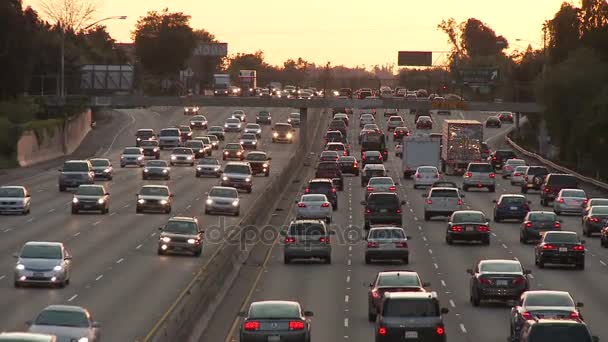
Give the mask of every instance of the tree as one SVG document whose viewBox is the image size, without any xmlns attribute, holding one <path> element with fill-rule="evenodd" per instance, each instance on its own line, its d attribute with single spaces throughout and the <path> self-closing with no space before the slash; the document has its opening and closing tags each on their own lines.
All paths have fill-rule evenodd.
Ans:
<svg viewBox="0 0 608 342">
<path fill-rule="evenodd" d="M 547 22 L 548 45 L 549 63 L 556 64 L 566 60 L 570 52 L 578 49 L 581 45 L 580 37 L 581 25 L 579 18 L 579 9 L 567 3 L 563 3 L 560 9 L 553 18 Z"/>
<path fill-rule="evenodd" d="M 283 63 L 283 72 L 285 77 L 292 82 L 293 82 L 298 86 L 302 86 L 307 77 L 307 70 L 309 66 L 309 62 L 306 61 L 300 57 L 297 60 L 289 59 Z"/>
<path fill-rule="evenodd" d="M 39 0 L 39 5 L 44 16 L 53 23 L 57 23 L 66 29 L 70 29 L 75 32 L 80 30 L 93 20 L 95 14 L 99 8 L 99 4 L 98 0 Z"/>
<path fill-rule="evenodd" d="M 185 67 L 186 62 L 190 57 L 195 46 L 196 42 L 193 30 L 189 24 L 190 16 L 184 14 L 180 12 L 170 13 L 166 7 L 162 12 L 152 11 L 148 12 L 146 16 L 139 19 L 136 25 L 135 31 L 132 32 L 132 37 L 135 43 L 136 55 L 144 68 L 148 71 L 156 75 L 161 75 L 176 74 Z"/>
<path fill-rule="evenodd" d="M 497 36 L 495 31 L 479 20 L 474 18 L 469 18 L 465 23 L 461 24 L 461 33 L 460 38 L 462 48 L 468 57 L 474 58 L 478 57 L 495 56 L 503 53 L 501 52 L 509 46 L 508 41 L 502 36 Z"/>
<path fill-rule="evenodd" d="M 210 56 L 192 56 L 190 63 L 194 72 L 196 80 L 200 82 L 203 86 L 210 86 L 213 78 L 213 74 L 219 72 L 222 66 L 224 57 Z M 211 33 L 203 29 L 193 31 L 194 34 L 196 45 L 203 43 L 217 43 L 215 36 Z"/>
</svg>

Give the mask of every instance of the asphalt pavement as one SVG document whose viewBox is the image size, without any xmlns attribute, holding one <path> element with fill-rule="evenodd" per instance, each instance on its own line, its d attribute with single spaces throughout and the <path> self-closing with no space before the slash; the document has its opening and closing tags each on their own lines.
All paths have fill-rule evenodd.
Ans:
<svg viewBox="0 0 608 342">
<path fill-rule="evenodd" d="M 127 341 L 142 340 L 190 281 L 227 234 L 249 210 L 261 192 L 285 166 L 298 145 L 297 134 L 295 144 L 271 144 L 270 126 L 263 126 L 262 150 L 267 151 L 272 158 L 270 177 L 255 176 L 252 194 L 241 193 L 241 217 L 229 217 L 204 215 L 205 193 L 220 181 L 215 178 L 195 178 L 195 170 L 191 167 L 173 167 L 171 181 L 142 181 L 140 168 L 120 168 L 119 159 L 122 148 L 134 145 L 136 129 L 151 128 L 157 130 L 177 124 L 186 124 L 191 116 L 184 116 L 182 107 L 121 110 L 127 120 L 112 132 L 107 144 L 100 144 L 94 157 L 109 157 L 114 165 L 114 180 L 109 182 L 96 182 L 106 185 L 111 195 L 109 215 L 91 214 L 72 215 L 70 209 L 72 194 L 58 192 L 58 172 L 54 169 L 46 170 L 34 175 L 10 181 L 10 185 L 26 185 L 32 194 L 32 213 L 27 216 L 0 216 L 0 250 L 4 251 L 0 263 L 0 307 L 6 308 L 0 315 L 0 331 L 24 330 L 26 321 L 34 318 L 39 311 L 51 304 L 67 304 L 83 306 L 91 311 L 94 320 L 101 322 L 103 339 L 107 341 Z M 19 251 L 26 241 L 63 241 L 73 256 L 72 282 L 64 289 L 33 288 L 13 288 L 13 273 L 15 262 L 11 255 Z M 158 229 L 170 216 L 196 216 L 206 232 L 204 250 L 201 257 L 157 255 Z M 135 196 L 143 184 L 167 184 L 175 195 L 172 214 L 135 214 Z M 201 113 L 207 116 L 210 125 L 222 125 L 233 109 L 245 109 L 248 122 L 255 122 L 255 113 L 265 108 L 211 108 L 201 108 Z M 285 122 L 290 109 L 269 109 L 273 114 L 273 122 Z M 239 133 L 227 133 L 226 142 L 238 141 Z M 164 150 L 160 158 L 167 160 L 170 151 Z M 214 151 L 214 156 L 221 156 L 221 146 L 219 151 Z"/>
<path fill-rule="evenodd" d="M 391 155 L 386 164 L 389 174 L 399 183 L 398 192 L 407 203 L 404 207 L 404 227 L 410 237 L 410 265 L 380 264 L 366 265 L 364 261 L 365 243 L 356 237 L 364 235 L 362 202 L 364 191 L 357 177 L 345 176 L 345 190 L 339 193 L 340 209 L 334 212 L 333 228 L 338 234 L 332 238 L 333 252 L 331 266 L 312 261 L 284 265 L 281 243 L 276 244 L 260 273 L 259 279 L 249 279 L 251 297 L 246 302 L 262 300 L 298 300 L 305 309 L 313 311 L 312 326 L 312 341 L 347 341 L 368 342 L 374 340 L 374 324 L 367 321 L 367 297 L 368 285 L 380 270 L 408 269 L 418 271 L 423 281 L 431 282 L 431 289 L 438 293 L 442 306 L 451 309 L 445 317 L 448 342 L 504 342 L 509 334 L 509 319 L 510 307 L 502 303 L 490 303 L 474 308 L 469 302 L 469 275 L 465 272 L 481 259 L 494 258 L 518 259 L 525 268 L 532 270 L 531 289 L 549 289 L 569 291 L 576 300 L 585 304 L 582 312 L 594 335 L 608 337 L 608 326 L 603 325 L 604 318 L 608 316 L 608 296 L 604 286 L 608 280 L 608 249 L 601 248 L 598 237 L 587 238 L 586 270 L 582 271 L 565 268 L 538 268 L 534 265 L 533 246 L 519 243 L 519 223 L 491 223 L 492 236 L 490 246 L 460 244 L 446 245 L 445 240 L 446 219 L 437 218 L 425 223 L 423 216 L 423 189 L 413 190 L 412 181 L 402 179 L 401 159 L 394 157 L 394 145 L 391 138 Z M 519 189 L 502 178 L 498 173 L 496 193 L 489 193 L 486 189 L 466 192 L 465 207 L 482 211 L 492 219 L 493 202 L 502 194 L 521 193 Z M 444 119 L 474 119 L 484 121 L 488 113 L 453 111 L 450 116 L 434 116 L 433 132 L 440 132 Z M 511 125 L 506 124 L 500 129 L 484 129 L 485 138 L 493 148 L 504 147 L 504 136 Z M 562 216 L 564 230 L 582 232 L 580 216 Z M 358 133 L 358 111 L 355 111 L 349 130 L 349 139 L 355 148 L 354 156 L 361 155 L 355 140 Z M 213 340 L 238 341 L 238 323 L 236 327 Z M 541 207 L 538 193 L 528 193 L 527 198 L 532 201 L 532 210 L 552 210 Z M 401 112 L 409 128 L 415 127 L 412 115 Z M 596 190 L 584 187 L 592 197 L 608 196 Z M 386 121 L 379 110 L 376 120 L 386 127 Z M 462 184 L 462 177 L 447 176 L 444 178 Z M 344 238 L 348 231 L 351 239 Z"/>
</svg>

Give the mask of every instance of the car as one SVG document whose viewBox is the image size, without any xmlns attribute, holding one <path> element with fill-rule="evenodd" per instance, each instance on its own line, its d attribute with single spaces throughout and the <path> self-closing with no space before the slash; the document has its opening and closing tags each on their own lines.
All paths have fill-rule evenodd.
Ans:
<svg viewBox="0 0 608 342">
<path fill-rule="evenodd" d="M 587 214 L 583 218 L 582 230 L 584 236 L 591 237 L 595 233 L 601 233 L 603 228 L 608 225 L 608 205 L 596 205 L 591 207 Z"/>
<path fill-rule="evenodd" d="M 493 200 L 494 205 L 493 212 L 493 216 L 494 222 L 500 222 L 504 220 L 513 219 L 523 222 L 530 209 L 531 201 L 528 201 L 525 196 L 518 194 L 502 194 L 498 200 Z"/>
<path fill-rule="evenodd" d="M 195 159 L 199 159 L 209 155 L 211 155 L 212 151 L 211 145 L 205 145 L 202 141 L 193 139 L 184 143 L 184 148 L 189 148 L 190 150 L 191 148 L 194 153 L 194 157 Z"/>
<path fill-rule="evenodd" d="M 190 125 L 181 125 L 176 128 L 178 128 L 180 132 L 180 136 L 182 141 L 182 143 L 191 139 L 192 139 L 192 135 L 193 133 L 191 127 L 190 129 Z"/>
<path fill-rule="evenodd" d="M 424 187 L 430 186 L 438 180 L 442 179 L 442 176 L 439 171 L 437 167 L 431 166 L 421 166 L 417 168 L 413 178 L 414 182 L 413 183 L 413 188 L 416 189 L 423 186 Z"/>
<path fill-rule="evenodd" d="M 513 159 L 508 159 L 505 163 L 502 168 L 502 177 L 503 179 L 507 179 L 511 177 L 516 167 L 521 166 L 525 166 L 526 162 L 522 159 L 512 158 Z"/>
<path fill-rule="evenodd" d="M 431 120 L 432 121 L 431 113 L 430 110 L 426 109 L 418 109 L 412 114 L 415 114 L 414 118 L 414 122 L 417 122 L 420 117 L 424 116 L 428 116 Z"/>
<path fill-rule="evenodd" d="M 481 145 L 481 156 L 482 160 L 487 160 L 489 157 L 491 153 L 491 150 L 489 146 L 486 142 L 482 142 Z"/>
<path fill-rule="evenodd" d="M 387 129 L 389 132 L 397 128 L 397 127 L 401 127 L 405 125 L 403 118 L 400 116 L 390 116 L 387 122 Z"/>
<path fill-rule="evenodd" d="M 349 124 L 349 118 L 347 114 L 345 113 L 337 113 L 333 115 L 333 120 L 343 120 L 347 127 Z"/>
<path fill-rule="evenodd" d="M 325 195 L 321 194 L 303 194 L 300 199 L 295 201 L 297 205 L 296 214 L 296 219 L 323 219 L 327 223 L 331 223 L 332 219 L 332 210 L 331 204 Z"/>
<path fill-rule="evenodd" d="M 82 184 L 94 184 L 94 170 L 89 160 L 68 160 L 63 163 L 62 169 L 59 169 L 60 174 L 59 179 L 59 191 L 63 192 L 70 188 L 76 188 Z"/>
<path fill-rule="evenodd" d="M 402 262 L 405 264 L 409 264 L 409 254 L 408 237 L 405 233 L 404 229 L 400 227 L 392 227 L 374 227 L 369 230 L 366 238 L 367 244 L 365 252 L 365 263 L 370 265 L 373 261 L 382 260 L 397 260 Z"/>
<path fill-rule="evenodd" d="M 315 178 L 327 178 L 331 179 L 333 183 L 337 188 L 338 190 L 343 191 L 344 189 L 344 181 L 340 166 L 337 161 L 338 158 L 336 158 L 336 161 L 321 161 L 317 166 L 315 173 Z"/>
<path fill-rule="evenodd" d="M 215 186 L 209 190 L 205 204 L 205 214 L 209 215 L 214 213 L 231 214 L 238 217 L 240 213 L 240 200 L 238 191 L 235 187 Z"/>
<path fill-rule="evenodd" d="M 404 341 L 447 342 L 447 337 L 446 330 L 444 325 L 443 316 L 450 311 L 446 308 L 440 308 L 438 297 L 436 292 L 389 292 L 385 294 L 380 306 L 375 326 L 375 342 L 381 342 Z"/>
<path fill-rule="evenodd" d="M 373 177 L 369 179 L 364 197 L 367 198 L 371 193 L 378 192 L 397 192 L 396 184 L 391 177 Z"/>
<path fill-rule="evenodd" d="M 198 115 L 199 113 L 199 107 L 195 106 L 187 106 L 189 107 L 184 107 L 184 115 Z"/>
<path fill-rule="evenodd" d="M 147 211 L 151 211 L 162 212 L 167 214 L 171 213 L 174 194 L 170 190 L 168 186 L 160 185 L 144 185 L 137 194 L 136 213 L 143 213 Z"/>
<path fill-rule="evenodd" d="M 141 142 L 143 141 L 150 140 L 156 140 L 156 135 L 154 130 L 152 129 L 138 129 L 135 134 L 136 139 L 135 144 L 135 146 L 139 147 Z"/>
<path fill-rule="evenodd" d="M 201 255 L 203 250 L 203 241 L 204 231 L 199 226 L 198 219 L 191 217 L 171 217 L 165 225 L 159 228 L 160 233 L 157 250 L 157 255 L 164 255 L 170 252 L 186 252 L 191 253 L 197 257 Z"/>
<path fill-rule="evenodd" d="M 588 200 L 587 205 L 583 208 L 582 217 L 584 217 L 589 211 L 592 207 L 597 205 L 608 206 L 608 198 L 592 198 Z"/>
<path fill-rule="evenodd" d="M 79 186 L 73 196 L 71 207 L 71 214 L 77 214 L 84 210 L 85 211 L 99 211 L 103 214 L 109 213 L 109 205 L 110 197 L 104 186 L 95 184 L 89 185 L 83 185 L 85 184 Z"/>
<path fill-rule="evenodd" d="M 321 194 L 325 195 L 328 200 L 331 203 L 333 211 L 338 209 L 338 200 L 337 191 L 332 180 L 330 179 L 316 178 L 311 180 L 310 180 L 304 190 L 305 194 Z"/>
<path fill-rule="evenodd" d="M 478 241 L 485 245 L 490 245 L 491 236 L 489 222 L 483 212 L 472 210 L 460 210 L 454 212 L 449 218 L 446 233 L 445 240 L 448 245 L 452 245 L 454 241 Z"/>
<path fill-rule="evenodd" d="M 270 125 L 272 121 L 272 117 L 270 112 L 266 111 L 260 111 L 256 116 L 256 122 L 257 124 L 261 124 Z"/>
<path fill-rule="evenodd" d="M 363 167 L 361 174 L 361 187 L 363 187 L 367 185 L 369 181 L 372 177 L 383 177 L 387 176 L 388 172 L 383 164 L 368 164 Z"/>
<path fill-rule="evenodd" d="M 571 341 L 582 342 L 599 342 L 599 337 L 593 336 L 585 323 L 578 319 L 551 319 L 539 318 L 541 319 L 526 320 L 522 328 L 520 336 L 513 338 L 511 342 L 534 342 L 553 341 L 557 342 L 562 341 L 567 342 Z"/>
<path fill-rule="evenodd" d="M 571 213 L 581 215 L 584 207 L 588 204 L 588 196 L 584 190 L 573 188 L 574 189 L 564 188 L 559 191 L 553 203 L 553 207 L 554 211 L 557 215 L 561 215 L 563 213 Z"/>
<path fill-rule="evenodd" d="M 513 123 L 514 121 L 514 117 L 513 113 L 509 112 L 502 112 L 498 114 L 497 118 L 502 122 L 506 122 Z"/>
<path fill-rule="evenodd" d="M 516 166 L 514 169 L 510 178 L 510 184 L 514 186 L 520 186 L 524 185 L 525 181 L 525 174 L 529 167 L 530 166 Z"/>
<path fill-rule="evenodd" d="M 199 160 L 196 167 L 195 177 L 199 178 L 203 176 L 213 176 L 218 178 L 222 175 L 221 165 L 218 159 L 213 157 L 207 157 Z"/>
<path fill-rule="evenodd" d="M 206 117 L 202 115 L 196 115 L 191 118 L 189 122 L 189 125 L 192 130 L 196 130 L 207 129 L 208 127 L 208 121 Z"/>
<path fill-rule="evenodd" d="M 152 157 L 155 159 L 160 159 L 160 145 L 159 141 L 155 140 L 145 140 L 140 142 L 139 147 L 142 148 L 144 157 Z"/>
<path fill-rule="evenodd" d="M 224 127 L 225 132 L 241 132 L 242 130 L 242 124 L 240 119 L 233 117 L 232 117 L 225 120 Z"/>
<path fill-rule="evenodd" d="M 319 161 L 321 162 L 332 161 L 330 162 L 338 161 L 340 154 L 336 151 L 329 151 L 325 150 L 327 151 L 322 151 L 319 156 Z"/>
<path fill-rule="evenodd" d="M 364 207 L 364 229 L 369 230 L 373 224 L 374 225 L 380 224 L 385 225 L 393 225 L 401 228 L 403 223 L 402 216 L 402 207 L 406 202 L 399 199 L 398 194 L 393 192 L 374 192 L 369 194 L 366 200 L 360 202 Z"/>
<path fill-rule="evenodd" d="M 2 332 L 0 335 L 0 342 L 58 342 L 57 337 L 54 335 L 34 333 L 20 332 Z"/>
<path fill-rule="evenodd" d="M 171 176 L 171 169 L 168 162 L 164 160 L 150 160 L 146 162 L 146 163 L 142 171 L 142 180 L 155 179 L 159 179 L 170 180 Z"/>
<path fill-rule="evenodd" d="M 454 182 L 443 180 L 438 180 L 440 181 L 435 181 L 431 186 L 431 188 L 441 187 L 448 188 L 452 188 L 459 189 L 459 186 Z"/>
<path fill-rule="evenodd" d="M 223 175 L 221 179 L 221 186 L 233 187 L 240 190 L 244 190 L 248 193 L 252 193 L 253 181 L 253 177 L 252 170 L 248 162 L 228 162 L 225 166 L 223 171 Z"/>
<path fill-rule="evenodd" d="M 64 287 L 70 283 L 72 261 L 72 257 L 63 243 L 55 242 L 30 241 L 25 243 L 20 252 L 14 255 L 17 261 L 14 271 L 14 287 L 17 288 L 26 285 L 43 285 Z"/>
<path fill-rule="evenodd" d="M 4 214 L 9 213 L 16 213 L 20 214 L 25 215 L 29 214 L 31 210 L 31 195 L 27 188 L 23 186 L 0 186 L 0 213 Z"/>
<path fill-rule="evenodd" d="M 244 160 L 245 158 L 245 150 L 241 144 L 239 143 L 227 143 L 224 147 L 222 155 L 222 159 L 224 160 L 233 159 Z"/>
<path fill-rule="evenodd" d="M 568 292 L 564 291 L 546 290 L 536 290 L 534 291 L 527 291 L 522 294 L 519 299 L 517 305 L 511 308 L 510 319 L 510 338 L 516 338 L 521 332 L 522 328 L 526 321 L 541 318 L 546 319 L 550 318 L 555 319 L 581 319 L 582 317 L 579 308 L 583 307 L 583 303 L 577 303 Z"/>
<path fill-rule="evenodd" d="M 234 110 L 231 115 L 231 117 L 233 117 L 237 118 L 242 122 L 246 122 L 246 113 L 242 110 Z"/>
<path fill-rule="evenodd" d="M 493 168 L 497 170 L 501 169 L 505 162 L 509 159 L 517 159 L 515 152 L 511 150 L 501 149 L 502 150 L 497 150 L 491 153 L 489 157 L 488 158 L 489 163 L 491 164 Z"/>
<path fill-rule="evenodd" d="M 415 120 L 416 129 L 427 129 L 429 130 L 433 128 L 433 122 L 430 116 L 420 116 Z"/>
<path fill-rule="evenodd" d="M 140 147 L 127 147 L 124 148 L 120 157 L 120 167 L 123 168 L 127 166 L 133 165 L 139 167 L 143 167 L 145 163 L 145 157 L 143 154 L 143 149 Z"/>
<path fill-rule="evenodd" d="M 370 124 L 365 124 L 361 131 L 363 134 L 363 131 L 372 131 L 380 133 L 381 131 L 380 127 L 375 123 L 368 123 Z"/>
<path fill-rule="evenodd" d="M 511 301 L 518 300 L 522 294 L 529 289 L 530 285 L 529 276 L 532 272 L 524 268 L 518 260 L 506 259 L 486 259 L 480 261 L 476 264 L 474 269 L 468 269 L 467 272 L 470 276 L 470 301 L 473 306 L 479 306 L 482 301 L 489 300 Z"/>
<path fill-rule="evenodd" d="M 326 131 L 324 138 L 326 144 L 330 142 L 336 142 L 347 143 L 347 139 L 345 135 L 344 135 L 339 131 Z"/>
<path fill-rule="evenodd" d="M 359 168 L 358 162 L 356 158 L 352 156 L 342 156 L 338 158 L 338 163 L 340 167 L 341 172 L 344 174 L 352 174 L 355 176 L 359 176 L 360 171 Z"/>
<path fill-rule="evenodd" d="M 179 147 L 175 148 L 171 151 L 170 158 L 170 165 L 172 166 L 182 164 L 187 164 L 191 166 L 194 166 L 196 162 L 195 154 L 192 148 Z"/>
<path fill-rule="evenodd" d="M 399 109 L 393 108 L 385 108 L 383 116 L 385 117 L 398 116 Z"/>
<path fill-rule="evenodd" d="M 530 190 L 535 190 L 539 191 L 546 177 L 549 173 L 548 169 L 543 166 L 529 166 L 524 175 L 524 181 L 521 187 L 521 192 L 525 194 Z"/>
<path fill-rule="evenodd" d="M 487 188 L 489 192 L 495 192 L 496 186 L 496 179 L 494 168 L 491 163 L 469 163 L 465 172 L 463 176 L 463 185 L 462 187 L 463 191 L 468 191 L 471 187 L 480 188 Z"/>
<path fill-rule="evenodd" d="M 257 149 L 258 141 L 255 134 L 250 133 L 246 133 L 241 136 L 239 141 L 244 150 L 255 150 Z"/>
<path fill-rule="evenodd" d="M 310 258 L 320 259 L 326 264 L 331 264 L 332 249 L 330 235 L 336 234 L 334 231 L 330 231 L 323 220 L 306 219 L 296 220 L 291 222 L 287 230 L 281 231 L 281 235 L 285 237 L 283 242 L 284 246 L 283 250 L 284 254 L 284 264 L 289 264 L 294 259 L 312 259 Z"/>
<path fill-rule="evenodd" d="M 219 135 L 219 131 L 218 134 L 214 135 L 208 135 L 206 136 L 210 141 L 213 150 L 219 150 L 220 140 L 218 137 Z M 219 127 L 219 128 L 223 130 L 223 128 Z M 223 137 L 223 132 L 221 136 Z"/>
<path fill-rule="evenodd" d="M 369 284 L 368 297 L 368 320 L 374 323 L 381 308 L 380 305 L 386 293 L 393 292 L 426 292 L 425 287 L 429 287 L 431 283 L 423 283 L 420 278 L 417 272 L 409 270 L 387 270 L 378 272 L 373 282 Z"/>
<path fill-rule="evenodd" d="M 491 116 L 487 118 L 485 122 L 485 127 L 488 128 L 492 127 L 493 128 L 501 128 L 502 124 L 501 120 L 496 116 Z"/>
<path fill-rule="evenodd" d="M 450 216 L 455 212 L 461 210 L 463 203 L 462 199 L 464 195 L 460 193 L 459 189 L 453 188 L 434 187 L 429 190 L 428 194 L 422 194 L 422 197 L 425 198 L 424 207 L 424 220 L 427 221 L 431 220 L 434 216 Z"/>
<path fill-rule="evenodd" d="M 397 144 L 395 147 L 395 156 L 401 158 L 402 158 L 403 155 L 402 150 L 402 144 Z"/>
<path fill-rule="evenodd" d="M 295 131 L 291 125 L 287 123 L 276 123 L 272 129 L 272 142 L 274 143 L 278 142 L 293 143 L 294 137 L 294 133 Z"/>
<path fill-rule="evenodd" d="M 543 233 L 539 244 L 535 246 L 534 252 L 535 254 L 535 264 L 540 268 L 544 268 L 546 263 L 561 264 L 569 264 L 575 266 L 577 269 L 584 270 L 585 266 L 585 240 L 579 240 L 578 233 L 570 231 L 548 231 Z"/>
<path fill-rule="evenodd" d="M 359 91 L 358 96 L 359 99 L 364 99 L 368 97 L 372 97 L 373 96 L 373 92 L 372 90 L 368 88 L 364 88 Z"/>
<path fill-rule="evenodd" d="M 34 333 L 39 333 L 53 335 L 57 336 L 57 341 L 99 342 L 101 333 L 100 328 L 100 323 L 94 321 L 90 312 L 82 307 L 66 305 L 49 305 L 40 312 L 33 321 L 25 322 L 29 327 L 27 332 Z"/>
<path fill-rule="evenodd" d="M 161 150 L 165 148 L 172 148 L 176 147 L 181 146 L 182 142 L 181 131 L 177 128 L 165 128 L 160 130 L 159 137 L 159 146 Z"/>
<path fill-rule="evenodd" d="M 260 151 L 257 151 L 248 153 L 245 159 L 249 164 L 251 168 L 253 175 L 262 174 L 266 177 L 268 177 L 270 173 L 271 163 L 272 158 L 268 156 L 266 152 Z"/>
<path fill-rule="evenodd" d="M 543 233 L 549 231 L 558 231 L 562 229 L 561 225 L 561 221 L 554 212 L 544 211 L 529 211 L 520 226 L 520 242 L 526 244 L 532 241 L 539 241 Z"/>
<path fill-rule="evenodd" d="M 364 114 L 360 116 L 359 121 L 359 127 L 362 128 L 366 125 L 369 124 L 375 124 L 375 117 L 371 114 Z"/>
<path fill-rule="evenodd" d="M 383 164 L 384 160 L 384 158 L 381 152 L 379 151 L 365 151 L 360 153 L 362 154 L 361 158 L 362 164 L 364 167 L 369 164 Z"/>
<path fill-rule="evenodd" d="M 245 126 L 244 133 L 253 134 L 255 134 L 258 139 L 261 138 L 262 132 L 261 126 L 259 124 L 255 123 L 249 123 Z"/>
<path fill-rule="evenodd" d="M 210 126 L 207 132 L 208 134 L 212 136 L 216 136 L 217 139 L 221 141 L 224 141 L 225 139 L 225 132 L 224 127 L 220 126 Z"/>
<path fill-rule="evenodd" d="M 301 114 L 297 112 L 293 112 L 288 115 L 287 123 L 291 124 L 294 127 L 300 127 L 301 121 Z"/>
<path fill-rule="evenodd" d="M 311 325 L 310 318 L 314 313 L 310 311 L 303 311 L 299 303 L 292 301 L 260 301 L 251 303 L 248 312 L 239 313 L 240 316 L 244 318 L 240 327 L 239 342 L 248 342 L 271 341 L 279 336 L 280 340 L 299 342 L 311 342 Z"/>
<path fill-rule="evenodd" d="M 350 153 L 348 149 L 345 145 L 344 143 L 338 142 L 328 142 L 325 146 L 325 151 L 335 151 L 341 156 L 346 156 L 350 155 Z"/>
<path fill-rule="evenodd" d="M 396 141 L 400 141 L 405 137 L 410 135 L 410 133 L 406 126 L 399 126 L 395 128 L 393 132 L 393 141 L 398 142 Z"/>
</svg>

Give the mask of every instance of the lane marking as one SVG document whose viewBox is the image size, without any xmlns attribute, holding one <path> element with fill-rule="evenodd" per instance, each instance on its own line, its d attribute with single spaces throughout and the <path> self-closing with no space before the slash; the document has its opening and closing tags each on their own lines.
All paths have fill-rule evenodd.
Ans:
<svg viewBox="0 0 608 342">
<path fill-rule="evenodd" d="M 433 253 L 432 249 L 428 249 L 429 253 L 432 254 L 433 254 Z"/>
<path fill-rule="evenodd" d="M 438 269 L 438 264 L 436 263 L 432 264 L 434 265 L 435 269 Z"/>
<path fill-rule="evenodd" d="M 349 320 L 350 319 L 346 318 L 344 320 L 344 327 L 348 328 L 349 324 Z"/>
<path fill-rule="evenodd" d="M 97 276 L 95 280 L 98 281 L 103 278 L 103 275 L 99 275 L 98 278 Z"/>
<path fill-rule="evenodd" d="M 350 267 L 351 263 L 351 261 L 350 258 L 347 262 L 347 266 L 348 264 Z"/>
<path fill-rule="evenodd" d="M 116 212 L 112 212 L 111 211 L 110 216 L 112 216 L 116 215 Z"/>
<path fill-rule="evenodd" d="M 91 225 L 95 226 L 101 223 L 101 220 L 95 222 Z"/>
<path fill-rule="evenodd" d="M 117 132 L 112 141 L 110 145 L 106 151 L 104 152 L 103 156 L 107 156 L 112 148 L 114 144 L 120 135 L 125 129 L 131 125 L 136 122 L 136 120 L 132 113 L 128 113 L 131 118 L 131 122 L 125 125 Z"/>
<path fill-rule="evenodd" d="M 508 249 L 508 248 L 503 242 L 502 246 L 504 249 Z"/>
<path fill-rule="evenodd" d="M 454 302 L 451 298 L 449 301 L 450 305 L 454 308 L 456 307 Z"/>
<path fill-rule="evenodd" d="M 120 259 L 116 261 L 116 264 L 119 264 L 123 262 L 124 260 L 124 258 L 120 258 Z"/>
<path fill-rule="evenodd" d="M 76 237 L 80 235 L 81 233 L 82 232 L 78 232 L 74 234 L 73 233 L 73 237 Z"/>
<path fill-rule="evenodd" d="M 467 332 L 466 328 L 465 328 L 464 324 L 460 323 L 462 324 L 459 325 L 462 332 L 466 334 Z"/>
<path fill-rule="evenodd" d="M 74 295 L 68 299 L 68 302 L 70 302 L 77 298 L 78 296 L 78 294 L 76 294 Z"/>
<path fill-rule="evenodd" d="M 443 287 L 447 287 L 447 286 L 444 280 L 441 280 L 441 283 Z"/>
<path fill-rule="evenodd" d="M 142 244 L 139 244 L 136 248 L 136 250 L 139 250 L 142 246 Z"/>
<path fill-rule="evenodd" d="M 349 296 L 347 295 L 345 295 L 345 303 L 348 303 L 349 301 Z"/>
<path fill-rule="evenodd" d="M 46 213 L 51 213 L 55 211 L 57 209 L 53 208 L 47 211 L 49 212 Z"/>
<path fill-rule="evenodd" d="M 0 278 L 0 280 L 4 279 L 6 276 L 5 275 L 1 275 Z"/>
<path fill-rule="evenodd" d="M 600 260 L 600 264 L 604 265 L 602 266 L 607 266 L 607 265 L 604 261 Z"/>
<path fill-rule="evenodd" d="M 34 219 L 34 217 L 33 217 L 29 219 L 25 222 L 28 223 L 29 223 L 33 221 Z"/>
<path fill-rule="evenodd" d="M 346 282 L 349 283 L 350 281 L 350 276 L 347 276 L 346 278 Z"/>
</svg>

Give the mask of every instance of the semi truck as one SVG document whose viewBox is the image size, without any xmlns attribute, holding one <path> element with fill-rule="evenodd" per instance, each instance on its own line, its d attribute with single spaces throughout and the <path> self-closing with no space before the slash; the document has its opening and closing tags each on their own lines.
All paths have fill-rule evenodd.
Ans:
<svg viewBox="0 0 608 342">
<path fill-rule="evenodd" d="M 226 96 L 230 95 L 230 88 L 231 84 L 230 79 L 230 75 L 228 74 L 214 74 L 213 77 L 213 85 L 214 95 L 217 96 Z"/>
<path fill-rule="evenodd" d="M 256 70 L 240 70 L 238 77 L 238 84 L 241 89 L 241 96 L 256 96 L 257 80 L 257 74 Z"/>
<path fill-rule="evenodd" d="M 403 178 L 408 179 L 415 173 L 417 168 L 421 166 L 434 166 L 441 169 L 441 140 L 428 134 L 422 133 L 416 133 L 411 135 L 403 137 L 401 149 L 402 153 L 402 164 Z"/>
<path fill-rule="evenodd" d="M 481 153 L 483 138 L 483 124 L 476 120 L 445 120 L 443 125 L 442 134 L 442 150 L 441 154 L 442 164 L 442 169 L 446 174 L 451 175 L 463 174 L 470 162 L 478 162 L 482 160 Z"/>
</svg>

